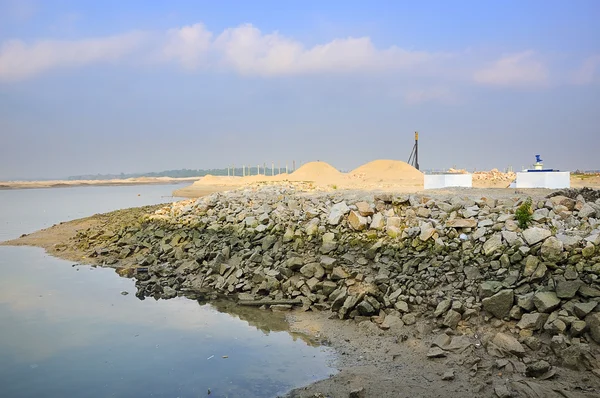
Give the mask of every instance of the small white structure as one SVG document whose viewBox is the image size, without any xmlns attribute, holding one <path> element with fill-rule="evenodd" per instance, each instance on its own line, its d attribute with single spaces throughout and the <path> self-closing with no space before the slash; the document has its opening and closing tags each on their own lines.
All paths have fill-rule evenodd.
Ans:
<svg viewBox="0 0 600 398">
<path fill-rule="evenodd" d="M 461 187 L 472 188 L 472 174 L 424 174 L 424 189 L 435 189 L 453 187 Z"/>
<path fill-rule="evenodd" d="M 559 189 L 570 188 L 570 172 L 546 171 L 526 171 L 524 172 L 518 172 L 516 180 L 516 188 L 538 188 Z"/>
</svg>

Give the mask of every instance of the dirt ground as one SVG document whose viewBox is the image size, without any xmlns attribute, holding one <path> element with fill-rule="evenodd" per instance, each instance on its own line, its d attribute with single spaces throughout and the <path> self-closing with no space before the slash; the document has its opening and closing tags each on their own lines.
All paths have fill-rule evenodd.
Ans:
<svg viewBox="0 0 600 398">
<path fill-rule="evenodd" d="M 596 375 L 590 372 L 581 372 L 555 367 L 556 373 L 551 380 L 537 380 L 497 367 L 498 358 L 490 357 L 481 343 L 486 337 L 493 336 L 496 331 L 506 331 L 506 327 L 495 328 L 489 323 L 474 324 L 469 328 L 454 331 L 436 328 L 432 320 L 423 320 L 412 326 L 405 326 L 401 329 L 384 331 L 368 321 L 359 323 L 353 320 L 329 319 L 327 312 L 318 313 L 308 312 L 304 313 L 290 313 L 288 319 L 292 331 L 306 333 L 334 348 L 338 355 L 336 365 L 341 372 L 329 378 L 290 392 L 288 398 L 353 397 L 427 398 L 432 397 L 496 397 L 495 389 L 505 386 L 517 397 L 600 397 L 600 374 Z M 462 351 L 458 350 L 443 358 L 427 359 L 427 353 L 436 337 L 444 333 L 456 336 L 464 336 L 472 345 Z M 451 380 L 444 380 L 448 372 L 454 372 Z M 508 360 L 518 362 L 517 357 Z"/>
</svg>

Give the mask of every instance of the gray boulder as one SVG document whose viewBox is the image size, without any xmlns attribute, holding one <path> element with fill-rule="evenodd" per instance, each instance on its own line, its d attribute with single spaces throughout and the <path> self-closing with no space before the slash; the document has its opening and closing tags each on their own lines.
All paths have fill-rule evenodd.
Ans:
<svg viewBox="0 0 600 398">
<path fill-rule="evenodd" d="M 461 319 L 461 314 L 458 312 L 453 310 L 449 310 L 443 320 L 443 325 L 452 329 L 454 329 L 457 327 L 458 323 Z"/>
<path fill-rule="evenodd" d="M 496 233 L 498 234 L 495 234 L 486 241 L 483 246 L 484 255 L 489 256 L 503 248 L 502 236 L 500 233 Z"/>
<path fill-rule="evenodd" d="M 596 343 L 600 344 L 600 313 L 592 313 L 585 318 L 586 324 L 588 325 L 589 329 L 589 333 L 592 338 Z"/>
<path fill-rule="evenodd" d="M 503 333 L 498 333 L 493 337 L 492 343 L 502 350 L 511 354 L 519 356 L 523 356 L 525 353 L 524 347 L 519 343 L 517 339 L 507 334 Z"/>
<path fill-rule="evenodd" d="M 437 306 L 434 312 L 434 316 L 437 317 L 441 316 L 443 314 L 450 309 L 452 302 L 450 299 L 445 299 L 440 302 Z"/>
<path fill-rule="evenodd" d="M 345 202 L 341 202 L 332 206 L 329 213 L 328 220 L 329 225 L 338 225 L 342 219 L 350 210 L 350 209 Z"/>
<path fill-rule="evenodd" d="M 549 315 L 542 313 L 532 313 L 528 314 L 523 314 L 521 319 L 517 325 L 521 329 L 525 329 L 538 330 L 542 329 L 542 328 L 548 319 Z"/>
<path fill-rule="evenodd" d="M 581 319 L 585 318 L 588 314 L 592 312 L 598 304 L 596 302 L 590 301 L 591 302 L 581 303 L 577 303 L 573 305 L 573 312 Z"/>
<path fill-rule="evenodd" d="M 579 212 L 579 217 L 584 218 L 594 217 L 596 214 L 596 209 L 589 204 L 587 203 L 583 205 L 583 206 Z"/>
<path fill-rule="evenodd" d="M 563 252 L 563 244 L 560 240 L 555 237 L 549 237 L 543 243 L 540 250 L 542 258 L 546 261 L 550 262 L 555 263 L 559 262 L 562 258 Z"/>
<path fill-rule="evenodd" d="M 523 231 L 523 236 L 527 243 L 531 246 L 546 239 L 551 236 L 551 232 L 549 230 L 537 227 L 532 227 Z"/>
<path fill-rule="evenodd" d="M 582 283 L 580 280 L 575 280 L 569 281 L 563 280 L 559 280 L 556 285 L 556 294 L 558 298 L 569 299 L 575 297 L 578 290 Z"/>
<path fill-rule="evenodd" d="M 533 298 L 533 302 L 538 311 L 544 313 L 548 313 L 552 311 L 557 308 L 560 304 L 561 300 L 557 296 L 555 292 L 537 292 Z"/>
<path fill-rule="evenodd" d="M 490 297 L 484 298 L 482 302 L 484 310 L 485 310 L 493 315 L 498 319 L 502 319 L 508 316 L 511 308 L 512 308 L 514 300 L 514 291 L 510 289 L 501 290 L 501 291 Z"/>
</svg>

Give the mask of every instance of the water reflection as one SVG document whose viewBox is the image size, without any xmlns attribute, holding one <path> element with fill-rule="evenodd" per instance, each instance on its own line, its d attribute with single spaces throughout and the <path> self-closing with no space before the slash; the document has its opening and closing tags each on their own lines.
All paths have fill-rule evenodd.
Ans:
<svg viewBox="0 0 600 398">
<path fill-rule="evenodd" d="M 325 377 L 335 371 L 328 366 L 331 354 L 327 348 L 318 347 L 304 336 L 289 334 L 282 315 L 251 308 L 233 306 L 230 302 L 205 303 L 181 298 L 169 300 L 140 300 L 136 298 L 134 280 L 116 276 L 114 270 L 80 266 L 48 256 L 40 248 L 0 246 L 0 397 L 149 397 L 205 397 L 210 387 L 212 397 L 272 397 L 287 390 Z M 173 187 L 140 187 L 65 188 L 52 190 L 0 191 L 0 240 L 9 239 L 65 220 L 125 207 L 163 201 Z M 131 294 L 120 295 L 123 290 Z"/>
<path fill-rule="evenodd" d="M 304 336 L 288 334 L 283 316 L 252 308 L 238 307 L 231 302 L 219 301 L 210 304 L 179 298 L 168 300 L 138 300 L 134 294 L 122 295 L 122 291 L 135 292 L 134 281 L 116 276 L 113 270 L 82 266 L 72 267 L 70 263 L 47 256 L 39 249 L 16 247 L 0 247 L 0 346 L 0 396 L 12 397 L 117 396 L 196 396 L 206 394 L 209 387 L 213 396 L 268 397 L 324 377 L 334 371 L 327 365 L 331 353 L 325 348 L 318 347 Z"/>
</svg>

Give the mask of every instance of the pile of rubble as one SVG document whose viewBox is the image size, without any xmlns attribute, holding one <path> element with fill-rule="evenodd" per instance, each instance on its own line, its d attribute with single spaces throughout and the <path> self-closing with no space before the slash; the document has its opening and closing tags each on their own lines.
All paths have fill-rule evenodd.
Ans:
<svg viewBox="0 0 600 398">
<path fill-rule="evenodd" d="M 576 368 L 599 368 L 592 354 L 600 341 L 600 201 L 587 201 L 581 195 L 574 198 L 562 196 L 534 200 L 530 224 L 521 229 L 514 211 L 524 203 L 524 198 L 476 199 L 457 197 L 438 199 L 415 195 L 379 194 L 360 192 L 300 192 L 293 187 L 265 186 L 214 194 L 207 197 L 170 204 L 147 216 L 136 225 L 114 225 L 112 231 L 81 231 L 73 243 L 107 264 L 130 264 L 136 271 L 138 295 L 171 298 L 179 294 L 210 291 L 235 297 L 243 304 L 261 305 L 276 310 L 286 310 L 296 305 L 306 310 L 330 310 L 342 319 L 370 320 L 385 330 L 413 324 L 420 319 L 428 319 L 442 327 L 456 330 L 492 318 L 507 326 L 528 350 L 540 349 L 538 335 L 561 336 L 554 344 L 571 353 L 563 363 Z M 507 350 L 502 344 L 491 340 L 487 345 L 488 352 Z"/>
</svg>

